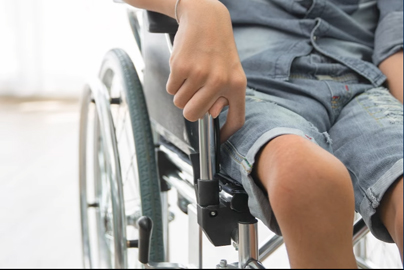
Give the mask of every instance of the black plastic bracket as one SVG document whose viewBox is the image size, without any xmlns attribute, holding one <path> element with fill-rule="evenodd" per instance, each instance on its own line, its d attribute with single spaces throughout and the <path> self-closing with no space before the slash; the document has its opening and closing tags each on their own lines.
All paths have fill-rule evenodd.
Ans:
<svg viewBox="0 0 404 270">
<path fill-rule="evenodd" d="M 219 205 L 219 194 L 220 190 L 219 187 L 219 183 L 217 179 L 209 180 L 200 180 L 199 178 L 197 188 L 198 195 L 197 193 L 197 201 L 200 206 L 205 207 L 213 205 Z"/>
<path fill-rule="evenodd" d="M 198 223 L 211 243 L 216 246 L 221 246 L 230 245 L 233 237 L 237 235 L 238 223 L 254 223 L 256 219 L 250 214 L 248 206 L 248 196 L 242 188 L 231 183 L 224 177 L 218 174 L 213 180 L 199 180 L 196 190 L 198 203 L 197 207 Z M 219 192 L 222 189 L 233 196 L 229 201 L 220 200 L 219 196 Z"/>
</svg>

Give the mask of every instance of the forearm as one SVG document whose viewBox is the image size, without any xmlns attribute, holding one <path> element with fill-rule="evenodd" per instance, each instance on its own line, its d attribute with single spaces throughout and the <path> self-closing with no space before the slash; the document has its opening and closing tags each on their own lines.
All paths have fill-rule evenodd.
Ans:
<svg viewBox="0 0 404 270">
<path fill-rule="evenodd" d="M 174 18 L 175 16 L 175 6 L 176 0 L 123 0 L 127 3 L 135 7 L 152 11 L 158 12 Z"/>
<path fill-rule="evenodd" d="M 232 23 L 229 11 L 224 4 L 217 0 L 180 0 L 177 10 L 179 25 L 169 62 L 170 66 L 170 73 L 167 83 L 167 92 L 174 96 L 173 102 L 178 108 L 183 109 L 183 116 L 190 121 L 196 121 L 204 117 L 207 112 L 216 118 L 225 106 L 229 107 L 226 121 L 221 129 L 221 141 L 222 143 L 243 126 L 245 119 L 245 94 L 247 81 L 244 71 L 241 65 L 233 34 Z M 175 17 L 175 10 L 176 0 L 123 0 L 136 7 L 162 13 L 171 17 Z"/>
<path fill-rule="evenodd" d="M 225 12 L 224 16 L 228 15 L 228 11 L 220 1 L 216 0 L 181 0 L 178 5 L 177 11 L 178 21 L 180 21 L 182 16 L 186 17 L 191 18 L 192 21 L 197 22 L 203 20 L 208 20 L 211 14 L 218 15 L 213 11 L 220 10 L 221 13 Z M 127 3 L 135 7 L 164 14 L 173 18 L 175 18 L 175 7 L 177 0 L 123 0 Z M 195 14 L 198 13 L 197 16 L 189 15 L 191 14 Z M 198 16 L 203 13 L 202 17 Z M 228 21 L 224 22 L 228 24 Z"/>
<path fill-rule="evenodd" d="M 398 99 L 403 104 L 403 50 L 394 54 L 386 59 L 379 65 L 379 69 L 386 75 L 387 79 L 387 83 L 390 91 L 392 95 Z"/>
</svg>

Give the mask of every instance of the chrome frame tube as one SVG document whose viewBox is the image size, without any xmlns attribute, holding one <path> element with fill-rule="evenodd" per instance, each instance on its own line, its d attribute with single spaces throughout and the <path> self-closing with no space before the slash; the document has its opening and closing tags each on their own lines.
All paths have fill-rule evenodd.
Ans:
<svg viewBox="0 0 404 270">
<path fill-rule="evenodd" d="M 251 224 L 247 224 L 239 223 L 238 228 L 239 232 L 238 246 L 239 264 L 239 268 L 243 269 L 247 266 L 249 262 L 253 260 L 257 261 L 259 256 L 258 252 L 258 241 L 257 226 L 257 222 Z"/>
<path fill-rule="evenodd" d="M 360 219 L 354 224 L 354 228 L 360 226 L 360 227 L 357 231 L 353 236 L 353 245 L 356 245 L 369 231 L 368 227 L 365 225 L 361 225 L 365 223 L 364 222 L 362 219 Z"/>
<path fill-rule="evenodd" d="M 169 219 L 169 212 L 168 205 L 169 207 L 168 198 L 168 193 L 169 192 L 165 191 L 161 193 L 162 215 L 163 235 L 165 259 L 165 261 L 169 261 L 169 225 L 168 227 Z"/>
<path fill-rule="evenodd" d="M 202 249 L 202 232 L 201 228 L 198 224 L 197 219 L 197 211 L 195 205 L 189 203 L 188 208 L 188 246 L 188 256 L 189 268 L 202 269 L 203 265 L 202 256 L 203 247 Z"/>
<path fill-rule="evenodd" d="M 268 257 L 280 247 L 281 247 L 284 242 L 283 239 L 283 237 L 276 235 L 275 235 L 270 238 L 264 243 L 259 250 L 259 261 L 261 262 L 268 258 Z"/>
<path fill-rule="evenodd" d="M 199 144 L 200 166 L 200 180 L 212 180 L 215 173 L 216 160 L 215 145 L 215 132 L 213 120 L 213 117 L 207 113 L 203 118 L 199 120 Z"/>
<path fill-rule="evenodd" d="M 170 160 L 180 168 L 180 170 L 187 174 L 187 178 L 187 179 L 184 180 L 189 180 L 188 178 L 191 178 L 192 180 L 192 181 L 188 181 L 189 183 L 193 185 L 193 175 L 193 169 L 191 165 L 187 163 L 178 156 L 178 154 L 169 149 L 163 145 L 159 145 L 159 150 L 165 153 Z"/>
<path fill-rule="evenodd" d="M 192 203 L 196 205 L 196 200 L 195 191 L 193 187 L 188 184 L 189 183 L 181 179 L 176 175 L 169 175 L 167 176 L 163 176 L 163 179 L 166 181 L 173 187 L 187 200 Z"/>
</svg>

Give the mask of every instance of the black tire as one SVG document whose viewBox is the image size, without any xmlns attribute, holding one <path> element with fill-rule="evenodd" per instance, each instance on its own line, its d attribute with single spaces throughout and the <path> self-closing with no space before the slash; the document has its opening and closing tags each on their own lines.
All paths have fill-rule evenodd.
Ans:
<svg viewBox="0 0 404 270">
<path fill-rule="evenodd" d="M 125 51 L 118 49 L 112 49 L 105 56 L 98 76 L 109 91 L 112 100 L 118 100 L 119 105 L 126 104 L 130 118 L 131 133 L 135 147 L 136 158 L 134 159 L 137 163 L 137 172 L 138 186 L 140 190 L 141 211 L 141 215 L 150 217 L 153 222 L 153 230 L 150 249 L 150 260 L 156 262 L 160 262 L 165 260 L 164 255 L 163 232 L 162 216 L 160 192 L 160 183 L 158 177 L 154 145 L 150 121 L 144 95 L 142 86 L 135 68 L 130 58 Z M 117 80 L 119 82 L 121 90 L 115 93 L 112 86 Z M 119 145 L 119 123 L 115 123 L 116 131 Z M 118 111 L 118 116 L 113 114 L 114 122 L 119 121 L 118 117 L 121 117 Z M 125 175 L 125 168 L 122 168 L 122 174 Z M 120 159 L 124 158 L 120 154 Z M 125 208 L 126 206 L 126 197 L 125 199 Z"/>
</svg>

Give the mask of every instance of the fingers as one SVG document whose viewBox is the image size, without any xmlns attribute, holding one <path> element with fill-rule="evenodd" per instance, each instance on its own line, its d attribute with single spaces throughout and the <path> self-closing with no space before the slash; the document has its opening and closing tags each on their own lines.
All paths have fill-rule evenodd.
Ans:
<svg viewBox="0 0 404 270">
<path fill-rule="evenodd" d="M 177 107 L 183 109 L 183 114 L 186 119 L 193 122 L 204 117 L 204 116 L 208 111 L 215 119 L 219 115 L 225 106 L 229 106 L 229 110 L 226 122 L 221 131 L 221 142 L 227 141 L 226 140 L 244 125 L 245 117 L 245 97 L 246 81 L 234 80 L 236 82 L 227 87 L 220 84 L 218 85 L 222 87 L 218 87 L 209 83 L 204 86 L 204 81 L 192 77 L 187 79 L 180 87 L 179 90 L 175 90 L 174 103 Z"/>
<path fill-rule="evenodd" d="M 215 98 L 212 101 L 212 96 L 203 88 L 194 94 L 194 95 L 188 102 L 185 106 L 183 111 L 184 117 L 190 121 L 196 121 L 204 116 L 208 111 L 215 118 L 217 117 L 225 106 L 229 105 L 229 109 L 226 121 L 224 125 L 221 130 L 221 143 L 225 142 L 229 137 L 237 131 L 244 125 L 245 119 L 245 96 L 233 96 L 229 98 L 223 97 L 223 96 Z"/>
<path fill-rule="evenodd" d="M 192 78 L 188 78 L 182 85 L 179 90 L 177 90 L 174 96 L 173 102 L 175 106 L 183 110 L 185 106 L 188 102 L 194 95 L 197 91 L 201 89 L 203 85 L 201 82 L 196 81 Z"/>
<path fill-rule="evenodd" d="M 226 121 L 220 132 L 220 134 L 221 140 L 220 138 L 221 143 L 225 142 L 229 137 L 237 131 L 244 125 L 245 119 L 245 102 L 243 98 L 238 98 L 240 99 L 234 99 L 230 100 L 229 109 Z"/>
<path fill-rule="evenodd" d="M 187 74 L 186 73 L 176 69 L 172 69 L 172 70 L 169 76 L 166 87 L 167 92 L 172 95 L 175 95 L 177 92 L 185 82 L 187 78 Z"/>
<path fill-rule="evenodd" d="M 199 119 L 203 118 L 206 113 L 210 110 L 219 97 L 217 92 L 212 90 L 205 86 L 195 93 L 189 101 L 185 105 L 183 110 L 183 114 L 186 119 L 192 122 L 196 121 Z"/>
<path fill-rule="evenodd" d="M 223 97 L 219 97 L 219 98 L 213 105 L 209 111 L 210 115 L 214 118 L 217 118 L 222 110 L 225 106 L 229 105 L 227 98 Z"/>
</svg>

